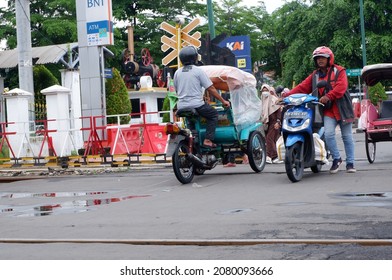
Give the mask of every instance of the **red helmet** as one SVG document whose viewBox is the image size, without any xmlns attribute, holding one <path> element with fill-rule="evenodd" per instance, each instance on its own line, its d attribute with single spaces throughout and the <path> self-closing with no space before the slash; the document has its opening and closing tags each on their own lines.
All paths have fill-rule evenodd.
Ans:
<svg viewBox="0 0 392 280">
<path fill-rule="evenodd" d="M 324 46 L 321 46 L 317 48 L 313 51 L 313 59 L 316 60 L 316 58 L 322 56 L 320 57 L 325 57 L 329 59 L 328 67 L 329 66 L 333 64 L 334 64 L 334 55 L 332 51 L 328 47 Z"/>
</svg>

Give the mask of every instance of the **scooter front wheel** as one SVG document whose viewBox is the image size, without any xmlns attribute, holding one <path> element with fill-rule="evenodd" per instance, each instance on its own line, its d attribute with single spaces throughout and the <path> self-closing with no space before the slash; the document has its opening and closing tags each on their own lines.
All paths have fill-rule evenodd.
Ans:
<svg viewBox="0 0 392 280">
<path fill-rule="evenodd" d="M 303 144 L 302 142 L 298 142 L 286 149 L 285 158 L 285 167 L 288 178 L 293 182 L 297 182 L 301 180 L 303 176 L 304 172 L 303 151 Z"/>
<path fill-rule="evenodd" d="M 188 145 L 185 141 L 181 141 L 178 145 L 172 157 L 172 164 L 173 170 L 177 179 L 183 184 L 187 184 L 191 182 L 193 179 L 195 172 L 194 166 L 192 162 L 188 160 L 187 155 L 189 151 Z"/>
</svg>

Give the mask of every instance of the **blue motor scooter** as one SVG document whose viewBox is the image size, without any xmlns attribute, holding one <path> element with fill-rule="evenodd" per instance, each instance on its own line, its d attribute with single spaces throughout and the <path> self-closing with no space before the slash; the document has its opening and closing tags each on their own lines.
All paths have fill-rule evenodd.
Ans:
<svg viewBox="0 0 392 280">
<path fill-rule="evenodd" d="M 297 182 L 301 180 L 303 176 L 305 168 L 310 168 L 315 173 L 320 172 L 323 164 L 327 162 L 328 154 L 324 144 L 324 130 L 322 122 L 322 117 L 318 112 L 323 104 L 319 103 L 317 97 L 310 94 L 299 93 L 293 94 L 283 99 L 285 111 L 283 118 L 282 131 L 285 147 L 285 167 L 288 178 L 293 182 Z M 326 82 L 322 81 L 317 84 L 317 88 L 322 88 L 326 86 Z"/>
</svg>

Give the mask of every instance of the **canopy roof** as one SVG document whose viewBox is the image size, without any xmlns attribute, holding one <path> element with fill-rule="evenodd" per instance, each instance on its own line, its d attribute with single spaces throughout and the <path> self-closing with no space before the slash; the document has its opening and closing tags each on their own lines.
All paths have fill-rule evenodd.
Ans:
<svg viewBox="0 0 392 280">
<path fill-rule="evenodd" d="M 72 69 L 76 68 L 79 62 L 78 47 L 78 43 L 69 43 L 56 45 L 52 45 L 40 47 L 36 47 L 32 48 L 33 65 L 40 64 L 57 63 L 61 62 L 67 69 Z M 0 51 L 0 69 L 13 68 L 18 65 L 18 53 L 17 49 L 11 49 L 13 50 Z M 114 55 L 110 50 L 105 47 L 103 47 L 104 54 L 113 57 Z"/>
<path fill-rule="evenodd" d="M 388 80 L 392 79 L 392 63 L 383 63 L 379 64 L 367 65 L 362 69 L 362 74 L 361 74 L 363 79 L 368 86 L 373 86 L 382 80 Z"/>
<path fill-rule="evenodd" d="M 35 64 L 39 64 L 56 63 L 61 62 L 67 66 L 71 66 L 63 59 L 69 52 L 73 52 L 75 48 L 78 48 L 78 43 L 68 43 L 66 44 L 52 45 L 40 47 L 36 47 L 32 48 L 32 57 Z M 18 64 L 18 53 L 17 49 L 11 49 L 13 50 L 8 50 L 0 52 L 0 69 L 11 68 L 15 68 Z"/>
</svg>

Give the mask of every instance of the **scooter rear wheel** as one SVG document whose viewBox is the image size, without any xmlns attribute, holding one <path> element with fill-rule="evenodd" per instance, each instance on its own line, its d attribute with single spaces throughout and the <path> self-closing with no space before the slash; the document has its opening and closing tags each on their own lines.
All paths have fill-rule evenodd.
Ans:
<svg viewBox="0 0 392 280">
<path fill-rule="evenodd" d="M 297 182 L 301 180 L 303 176 L 304 172 L 303 153 L 303 143 L 299 142 L 297 142 L 292 146 L 286 149 L 285 158 L 285 167 L 288 178 L 293 182 Z"/>
<path fill-rule="evenodd" d="M 181 141 L 178 145 L 175 152 L 172 157 L 172 164 L 173 170 L 177 179 L 183 184 L 187 184 L 191 182 L 192 181 L 195 174 L 195 168 L 192 162 L 188 160 L 186 155 L 188 154 L 189 150 L 187 143 L 185 141 Z"/>
</svg>

